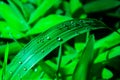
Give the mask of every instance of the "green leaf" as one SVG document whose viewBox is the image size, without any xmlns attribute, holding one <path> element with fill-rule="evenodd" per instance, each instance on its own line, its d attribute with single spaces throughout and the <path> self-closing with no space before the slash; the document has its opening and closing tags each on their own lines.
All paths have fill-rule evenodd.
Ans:
<svg viewBox="0 0 120 80">
<path fill-rule="evenodd" d="M 109 49 L 119 44 L 120 42 L 120 35 L 118 33 L 114 32 L 109 35 L 97 41 L 96 42 L 95 47 L 95 51 L 100 50 L 102 52 L 107 49 Z M 120 32 L 120 29 L 119 30 Z M 101 44 L 102 44 L 102 45 L 101 46 Z"/>
<path fill-rule="evenodd" d="M 63 67 L 61 71 L 63 74 L 63 76 L 71 74 L 71 77 L 76 67 L 78 60 L 73 60 L 72 62 Z"/>
<path fill-rule="evenodd" d="M 70 11 L 71 9 L 71 14 L 72 14 L 77 10 L 82 7 L 82 2 L 81 4 L 80 0 L 70 0 L 70 9 L 71 7 Z"/>
<path fill-rule="evenodd" d="M 56 70 L 57 74 L 56 72 L 57 76 L 58 80 L 59 78 L 58 79 L 59 75 L 58 76 L 61 66 L 62 54 L 62 45 L 60 45 L 58 54 L 57 67 L 57 72 Z"/>
<path fill-rule="evenodd" d="M 55 68 L 53 68 L 49 65 L 46 63 L 42 61 L 39 62 L 41 63 L 39 63 L 42 69 L 50 78 L 54 79 L 56 75 L 55 76 L 56 71 Z"/>
<path fill-rule="evenodd" d="M 118 46 L 116 47 L 111 50 L 110 51 L 108 57 L 108 58 L 112 58 L 118 56 L 120 56 L 120 46 Z"/>
<path fill-rule="evenodd" d="M 95 40 L 94 39 L 94 35 L 91 35 L 89 38 L 89 39 L 83 52 L 83 53 L 80 58 L 74 71 L 73 76 L 73 80 L 87 80 L 87 76 L 90 65 L 92 62 L 94 55 L 93 51 L 94 47 Z"/>
<path fill-rule="evenodd" d="M 23 15 L 22 14 L 19 9 L 14 2 L 14 0 L 8 0 L 10 6 L 13 10 L 15 14 L 16 13 L 18 16 L 19 14 L 19 18 L 24 19 Z"/>
<path fill-rule="evenodd" d="M 9 45 L 8 42 L 5 50 L 4 60 L 2 73 L 3 79 L 4 80 L 6 80 L 6 75 L 7 71 L 6 67 L 7 69 L 7 64 L 9 51 Z"/>
<path fill-rule="evenodd" d="M 31 3 L 29 4 L 33 4 L 38 6 L 42 4 L 41 3 L 44 1 L 42 0 L 29 0 L 27 1 Z"/>
<path fill-rule="evenodd" d="M 27 3 L 22 6 L 24 6 L 24 10 L 26 14 L 25 15 L 25 19 L 27 22 L 31 14 L 35 9 L 35 6 L 34 5 L 30 3 Z"/>
<path fill-rule="evenodd" d="M 42 5 L 39 5 L 37 9 L 32 13 L 28 22 L 30 24 L 37 20 L 37 19 L 41 17 L 52 7 L 55 2 L 55 0 L 45 0 L 40 4 Z"/>
<path fill-rule="evenodd" d="M 107 57 L 108 51 L 105 52 L 100 54 L 99 54 L 94 61 L 94 63 L 97 63 L 102 62 L 107 60 L 106 55 Z"/>
<path fill-rule="evenodd" d="M 75 49 L 75 50 L 79 51 L 83 50 L 83 49 L 85 45 L 86 37 L 86 33 L 82 34 L 81 35 L 76 37 L 75 40 L 75 45 L 74 43 Z"/>
<path fill-rule="evenodd" d="M 109 70 L 106 68 L 104 68 L 102 73 L 102 77 L 103 79 L 107 79 L 107 80 L 113 77 L 113 73 Z"/>
<path fill-rule="evenodd" d="M 120 1 L 116 0 L 97 0 L 92 2 L 91 2 L 84 5 L 84 7 L 83 7 L 86 13 L 89 13 L 102 11 L 112 9 L 118 6 L 120 6 Z"/>
<path fill-rule="evenodd" d="M 2 69 L 0 69 L 0 79 L 2 80 Z"/>
<path fill-rule="evenodd" d="M 109 60 L 110 59 L 120 55 L 120 46 L 116 46 L 118 47 L 113 48 L 110 50 L 105 51 L 105 52 L 98 55 L 94 62 L 95 63 L 102 62 L 107 60 L 107 56 Z"/>
<path fill-rule="evenodd" d="M 10 27 L 5 21 L 0 21 L 0 33 L 1 33 L 1 36 L 2 38 L 9 38 L 12 39 L 11 35 L 13 36 L 15 39 L 19 39 L 21 38 L 24 37 L 24 34 L 22 32 L 14 30 L 13 28 Z M 10 35 L 10 34 L 12 34 Z"/>
<path fill-rule="evenodd" d="M 75 59 L 78 54 L 78 53 L 74 48 L 69 45 L 66 45 L 65 43 L 65 47 L 66 49 L 64 53 L 65 55 L 62 56 L 61 67 L 65 67 L 69 62 Z"/>
<path fill-rule="evenodd" d="M 23 80 L 34 80 L 32 79 L 36 80 L 39 80 L 40 78 L 40 74 L 43 72 L 41 67 L 39 66 L 41 65 L 36 65 L 38 66 L 34 66 L 36 67 L 32 69 L 23 77 Z"/>
<path fill-rule="evenodd" d="M 22 47 L 16 42 L 13 42 L 9 43 L 9 54 L 14 55 L 16 54 L 14 53 L 18 53 L 16 52 L 20 51 L 20 50 Z M 5 48 L 6 50 L 6 45 L 4 44 L 5 45 L 1 45 L 0 48 L 0 56 L 3 56 L 4 54 Z M 21 43 L 19 44 L 26 45 L 22 43 Z"/>
<path fill-rule="evenodd" d="M 17 79 L 17 80 L 21 78 L 36 64 L 40 61 L 46 56 L 53 50 L 61 44 L 62 44 L 78 35 L 89 31 L 92 30 L 100 29 L 105 27 L 107 26 L 100 21 L 98 21 L 94 19 L 81 19 L 83 20 L 76 19 L 72 19 L 74 20 L 69 20 L 55 26 L 49 29 L 38 36 L 28 43 L 16 56 L 12 61 L 7 67 L 7 71 L 8 71 L 7 75 L 7 79 Z M 86 57 L 90 57 L 86 60 L 87 63 L 87 60 L 92 59 L 90 58 L 94 55 L 90 54 L 88 55 L 91 55 Z M 87 51 L 92 51 L 92 47 L 90 46 L 91 48 Z M 92 35 L 92 39 L 90 41 L 92 42 L 93 37 Z M 17 75 L 20 74 L 20 76 Z M 90 45 L 92 44 L 88 44 Z"/>
<path fill-rule="evenodd" d="M 26 3 L 28 0 L 20 0 L 22 3 Z"/>
<path fill-rule="evenodd" d="M 70 7 L 70 3 L 66 1 L 64 1 L 63 4 L 64 9 L 65 13 L 65 16 L 67 16 L 71 17 Z"/>
<path fill-rule="evenodd" d="M 22 20 L 20 19 L 18 15 L 14 12 L 10 6 L 1 1 L 0 2 L 0 16 L 2 16 L 2 18 L 6 20 L 6 21 L 12 29 L 19 31 L 24 31 L 28 29 L 29 28 L 27 24 Z M 16 28 L 16 26 L 17 26 L 17 27 Z"/>
<path fill-rule="evenodd" d="M 20 10 L 21 11 L 22 15 L 26 19 L 27 14 L 24 8 L 24 6 L 23 6 L 22 2 L 20 0 L 11 0 L 11 1 L 8 1 L 12 4 L 11 6 L 13 6 L 14 9 L 15 9 L 15 6 L 17 8 L 18 7 Z M 14 5 L 14 6 L 13 5 Z"/>
<path fill-rule="evenodd" d="M 48 16 L 41 19 L 34 25 L 32 29 L 30 29 L 27 33 L 27 35 L 30 35 L 40 33 L 45 31 L 51 27 L 56 25 L 62 22 L 69 20 L 73 19 L 72 18 L 64 16 L 52 14 Z"/>
</svg>

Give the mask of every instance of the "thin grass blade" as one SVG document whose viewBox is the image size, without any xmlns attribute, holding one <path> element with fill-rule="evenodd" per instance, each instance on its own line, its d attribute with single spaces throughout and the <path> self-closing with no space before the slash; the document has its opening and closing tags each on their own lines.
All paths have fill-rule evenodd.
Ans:
<svg viewBox="0 0 120 80">
<path fill-rule="evenodd" d="M 90 39 L 88 40 L 85 48 L 82 55 L 81 54 L 81 58 L 79 60 L 77 65 L 73 74 L 73 80 L 87 80 L 87 74 L 89 73 L 87 73 L 89 69 L 89 65 L 91 62 L 94 56 L 93 52 L 95 40 L 94 39 L 94 35 L 92 35 L 88 38 Z"/>
</svg>

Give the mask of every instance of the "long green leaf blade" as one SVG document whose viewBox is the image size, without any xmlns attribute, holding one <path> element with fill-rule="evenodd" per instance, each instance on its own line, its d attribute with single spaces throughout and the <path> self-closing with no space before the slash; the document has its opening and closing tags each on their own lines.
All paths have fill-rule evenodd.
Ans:
<svg viewBox="0 0 120 80">
<path fill-rule="evenodd" d="M 94 35 L 91 35 L 88 40 L 86 46 L 80 59 L 77 65 L 73 74 L 73 80 L 87 80 L 87 75 L 88 67 L 94 56 L 93 52 L 95 40 L 94 39 Z"/>
<path fill-rule="evenodd" d="M 81 20 L 77 19 L 72 19 L 74 20 L 67 21 L 57 25 L 53 27 L 52 27 L 45 32 L 41 34 L 28 43 L 16 56 L 12 61 L 7 68 L 8 73 L 7 75 L 7 79 L 13 80 L 15 79 L 17 80 L 21 78 L 36 64 L 52 51 L 54 49 L 59 46 L 59 45 L 64 43 L 70 39 L 78 35 L 89 31 L 92 30 L 98 29 L 106 27 L 106 25 L 100 21 L 98 21 L 94 19 L 85 19 Z"/>
</svg>

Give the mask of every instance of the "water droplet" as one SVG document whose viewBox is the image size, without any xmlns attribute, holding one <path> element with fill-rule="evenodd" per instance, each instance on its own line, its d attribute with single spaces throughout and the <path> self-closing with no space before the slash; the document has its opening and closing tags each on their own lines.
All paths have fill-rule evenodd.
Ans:
<svg viewBox="0 0 120 80">
<path fill-rule="evenodd" d="M 43 37 L 40 41 L 42 44 L 44 41 Z"/>
<path fill-rule="evenodd" d="M 36 68 L 35 67 L 34 72 L 37 72 L 39 70 Z"/>
<path fill-rule="evenodd" d="M 48 35 L 47 40 L 50 40 L 50 37 Z"/>
<path fill-rule="evenodd" d="M 62 41 L 62 38 L 58 37 L 57 38 L 58 41 Z"/>
<path fill-rule="evenodd" d="M 22 69 L 25 71 L 27 71 L 27 68 L 25 67 Z"/>
<path fill-rule="evenodd" d="M 44 51 L 45 50 L 41 50 L 42 54 Z"/>
<path fill-rule="evenodd" d="M 22 64 L 21 60 L 20 62 L 19 60 L 19 64 Z"/>
</svg>

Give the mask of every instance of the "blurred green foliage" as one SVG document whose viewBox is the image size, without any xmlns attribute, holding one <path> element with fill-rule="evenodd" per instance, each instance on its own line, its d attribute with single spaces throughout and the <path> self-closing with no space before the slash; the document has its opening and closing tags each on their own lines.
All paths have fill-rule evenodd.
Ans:
<svg viewBox="0 0 120 80">
<path fill-rule="evenodd" d="M 16 54 L 32 39 L 39 34 L 46 31 L 47 30 L 53 26 L 65 21 L 78 18 L 81 19 L 89 18 L 93 18 L 101 20 L 111 28 L 112 28 L 112 31 L 105 29 L 90 32 L 87 34 L 83 34 L 78 36 L 62 45 L 59 49 L 56 49 L 50 53 L 53 53 L 44 58 L 46 59 L 41 61 L 31 69 L 29 71 L 22 79 L 23 80 L 41 80 L 39 79 L 46 80 L 55 79 L 70 80 L 74 79 L 75 80 L 119 80 L 120 78 L 120 44 L 120 35 L 114 31 L 116 30 L 120 32 L 120 1 L 118 0 L 0 0 L 0 76 L 1 80 L 6 80 L 5 78 L 6 68 L 7 64 L 11 64 L 10 63 Z M 94 34 L 95 36 L 90 37 L 92 36 L 89 34 Z M 59 56 L 56 55 L 58 54 Z"/>
</svg>

